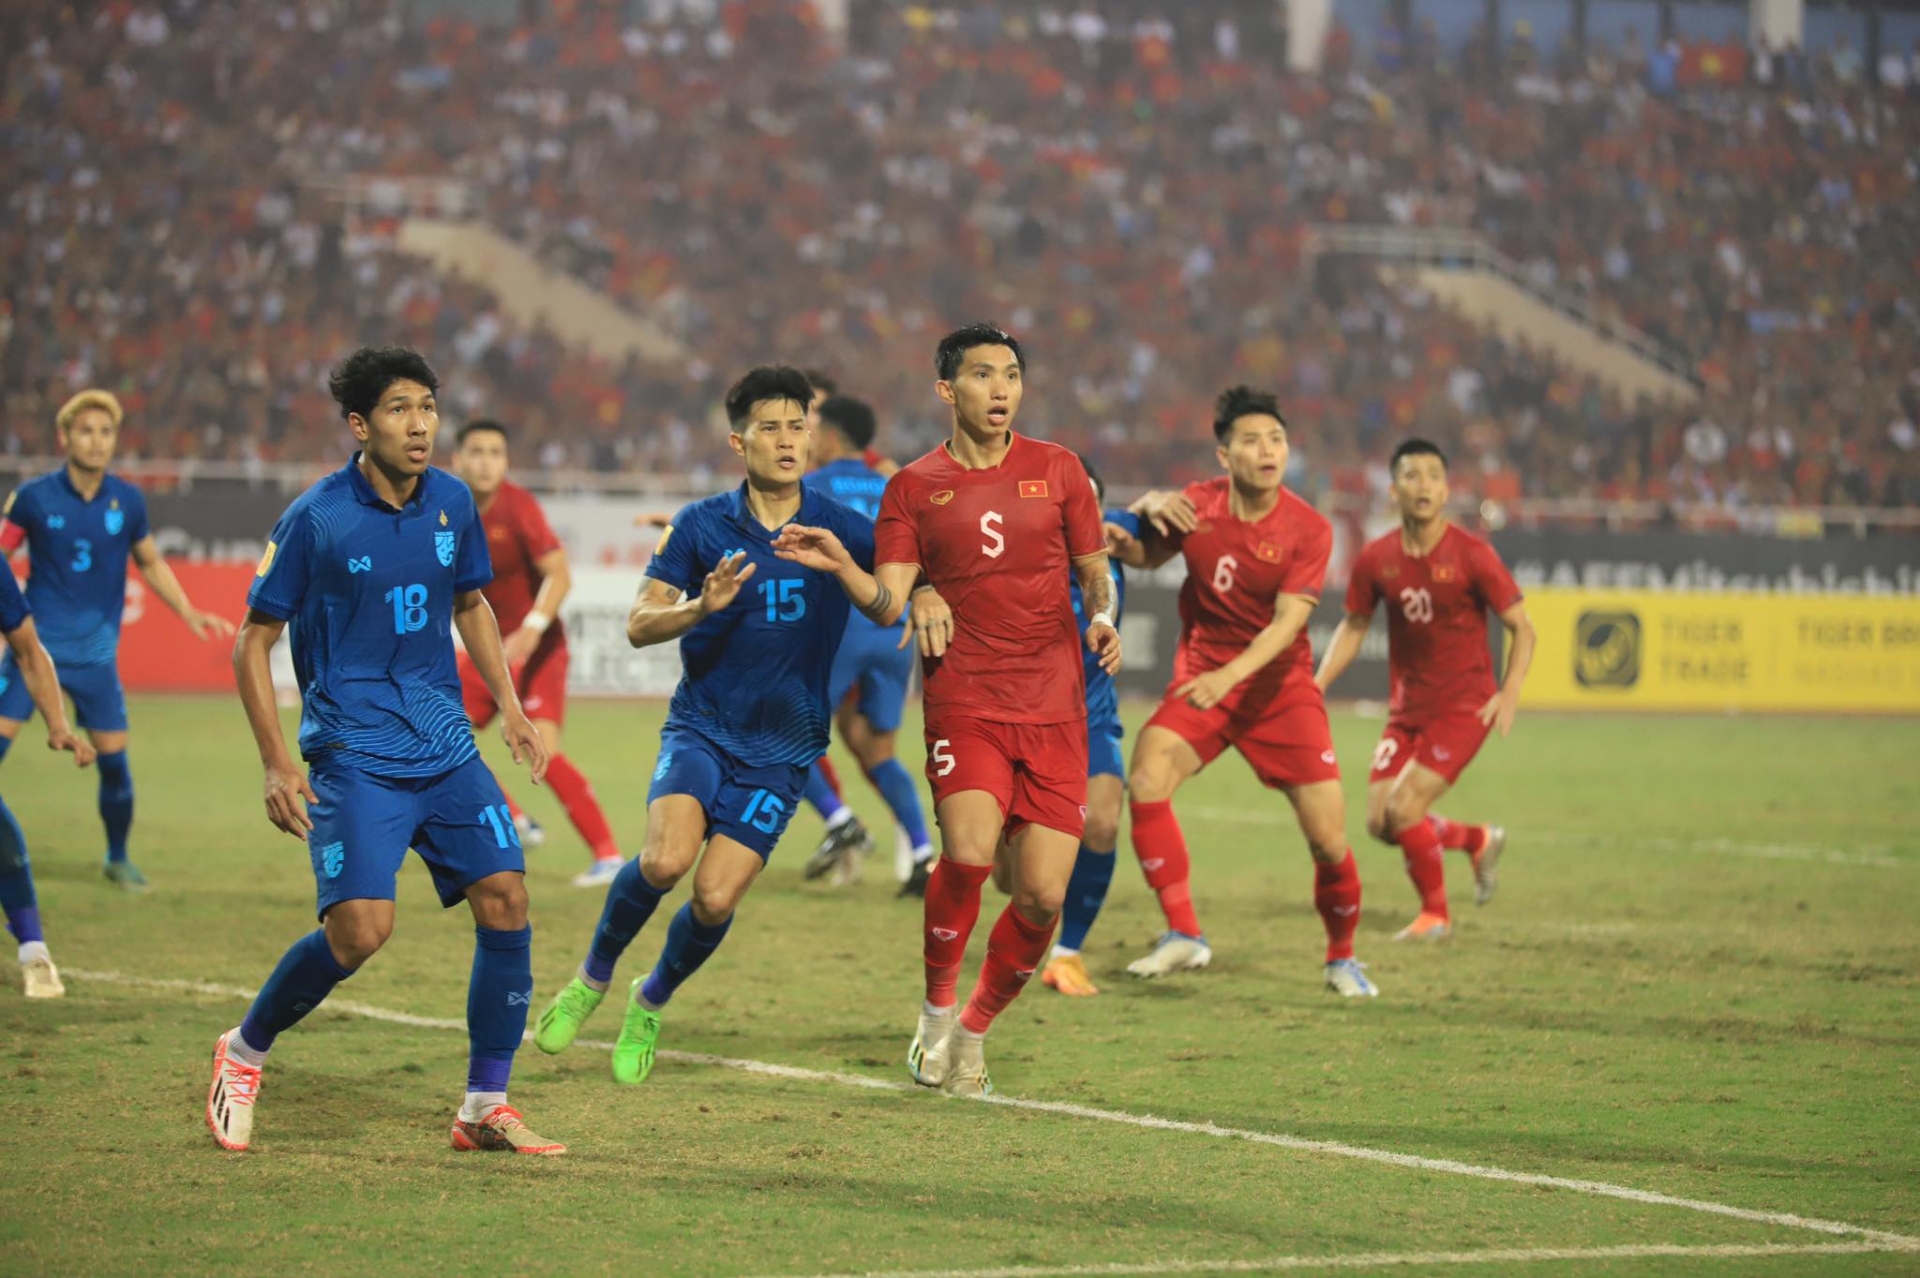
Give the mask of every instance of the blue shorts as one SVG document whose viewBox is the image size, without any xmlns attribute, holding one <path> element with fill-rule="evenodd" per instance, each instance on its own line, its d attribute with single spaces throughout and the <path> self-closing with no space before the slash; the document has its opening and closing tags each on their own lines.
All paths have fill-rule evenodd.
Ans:
<svg viewBox="0 0 1920 1278">
<path fill-rule="evenodd" d="M 1126 771 L 1122 749 L 1123 727 L 1117 716 L 1109 717 L 1089 717 L 1088 726 L 1088 777 L 1111 775 L 1125 779 Z"/>
<path fill-rule="evenodd" d="M 127 731 L 128 721 L 125 698 L 115 663 L 106 662 L 92 665 L 58 665 L 59 686 L 73 700 L 75 724 L 80 728 L 98 732 Z M 0 718 L 25 722 L 33 717 L 34 709 L 30 693 L 20 674 L 13 652 L 9 648 L 0 660 Z"/>
<path fill-rule="evenodd" d="M 765 861 L 777 843 L 800 802 L 808 769 L 786 764 L 749 766 L 695 732 L 670 726 L 663 732 L 661 749 L 648 794 L 648 803 L 669 795 L 687 795 L 698 801 L 707 817 L 707 837 L 724 836 L 752 850 Z"/>
<path fill-rule="evenodd" d="M 899 628 L 881 629 L 861 620 L 857 628 L 850 619 L 847 633 L 837 652 L 829 682 L 829 707 L 836 711 L 851 690 L 858 688 L 858 710 L 876 732 L 895 732 L 900 726 L 917 653 L 915 647 L 899 648 Z"/>
<path fill-rule="evenodd" d="M 430 777 L 387 777 L 345 768 L 312 767 L 309 780 L 320 801 L 308 808 L 314 828 L 307 837 L 321 915 L 338 902 L 353 899 L 394 900 L 398 872 L 410 846 L 427 863 L 443 907 L 459 904 L 471 884 L 502 871 L 525 872 L 520 840 L 499 784 L 478 755 L 446 773 Z"/>
</svg>

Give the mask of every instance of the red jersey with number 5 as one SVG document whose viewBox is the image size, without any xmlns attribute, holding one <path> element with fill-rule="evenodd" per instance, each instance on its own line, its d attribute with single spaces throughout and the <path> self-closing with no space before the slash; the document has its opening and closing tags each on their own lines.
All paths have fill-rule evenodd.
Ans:
<svg viewBox="0 0 1920 1278">
<path fill-rule="evenodd" d="M 1259 520 L 1243 521 L 1231 512 L 1231 480 L 1226 476 L 1189 485 L 1184 492 L 1195 508 L 1199 524 L 1193 532 L 1170 538 L 1185 557 L 1187 576 L 1179 597 L 1182 630 L 1175 661 L 1174 685 L 1223 666 L 1238 656 L 1273 619 L 1279 595 L 1288 594 L 1319 598 L 1331 554 L 1332 532 L 1329 521 L 1301 498 L 1282 487 L 1275 507 Z M 1255 704 L 1312 687 L 1312 658 L 1310 641 L 1305 627 L 1285 652 L 1235 690 L 1242 701 Z"/>
<path fill-rule="evenodd" d="M 1419 724 L 1454 714 L 1477 712 L 1496 691 L 1487 630 L 1486 611 L 1503 612 L 1523 598 L 1521 592 L 1492 546 L 1450 524 L 1434 547 L 1425 556 L 1408 555 L 1398 528 L 1368 544 L 1354 562 L 1345 608 L 1349 615 L 1371 616 L 1377 602 L 1386 603 L 1389 637 L 1390 715 Z"/>
<path fill-rule="evenodd" d="M 502 636 L 512 635 L 532 609 L 545 578 L 536 565 L 538 560 L 562 544 L 551 528 L 537 499 L 526 489 L 504 480 L 481 514 L 495 577 L 483 592 L 495 614 Z M 565 645 L 564 627 L 555 617 L 536 651 L 545 651 Z"/>
<path fill-rule="evenodd" d="M 1071 450 L 1016 434 L 1001 464 L 989 469 L 967 469 L 954 460 L 945 443 L 901 470 L 887 482 L 875 531 L 877 563 L 916 563 L 954 613 L 954 637 L 944 657 L 922 660 L 928 720 L 944 714 L 986 718 L 1001 722 L 1045 724 L 1085 719 L 1082 661 L 1071 596 L 1069 562 L 1104 550 L 1099 506 L 1083 466 Z"/>
</svg>

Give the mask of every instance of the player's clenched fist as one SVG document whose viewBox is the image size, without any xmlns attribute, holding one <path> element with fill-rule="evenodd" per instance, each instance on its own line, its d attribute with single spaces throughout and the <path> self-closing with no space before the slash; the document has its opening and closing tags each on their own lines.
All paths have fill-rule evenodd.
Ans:
<svg viewBox="0 0 1920 1278">
<path fill-rule="evenodd" d="M 1117 629 L 1112 625 L 1102 621 L 1097 621 L 1087 627 L 1085 641 L 1089 651 L 1098 655 L 1101 668 L 1110 675 L 1118 672 L 1121 664 L 1121 641 Z"/>
<path fill-rule="evenodd" d="M 70 730 L 58 729 L 49 732 L 47 741 L 48 749 L 55 751 L 68 751 L 72 753 L 77 767 L 85 768 L 94 762 L 97 752 L 89 741 L 75 736 Z"/>
<path fill-rule="evenodd" d="M 306 807 L 319 801 L 310 784 L 307 775 L 294 764 L 267 767 L 264 782 L 264 797 L 269 819 L 278 828 L 296 838 L 303 839 L 314 828 Z"/>
<path fill-rule="evenodd" d="M 720 559 L 716 566 L 704 579 L 699 602 L 702 612 L 711 615 L 729 606 L 737 596 L 742 585 L 754 575 L 757 566 L 746 562 L 746 552 L 740 551 Z"/>
</svg>

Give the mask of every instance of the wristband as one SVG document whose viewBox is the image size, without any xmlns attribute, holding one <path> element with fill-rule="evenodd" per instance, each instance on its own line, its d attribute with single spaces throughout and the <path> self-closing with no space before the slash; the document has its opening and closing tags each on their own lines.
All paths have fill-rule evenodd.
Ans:
<svg viewBox="0 0 1920 1278">
<path fill-rule="evenodd" d="M 1110 628 L 1116 628 L 1112 617 L 1104 611 L 1093 614 L 1088 620 L 1089 628 L 1098 625 L 1104 625 Z"/>
<path fill-rule="evenodd" d="M 532 611 L 527 614 L 521 624 L 521 628 L 530 630 L 537 634 L 542 634 L 551 626 L 552 618 L 538 611 Z"/>
</svg>

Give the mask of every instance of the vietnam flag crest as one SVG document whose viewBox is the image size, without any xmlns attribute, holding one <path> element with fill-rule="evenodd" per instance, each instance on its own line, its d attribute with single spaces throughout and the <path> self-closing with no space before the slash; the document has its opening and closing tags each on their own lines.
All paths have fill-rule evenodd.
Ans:
<svg viewBox="0 0 1920 1278">
<path fill-rule="evenodd" d="M 1279 563 L 1283 556 L 1282 548 L 1275 544 L 1261 541 L 1256 547 L 1256 556 L 1262 561 L 1268 563 Z"/>
<path fill-rule="evenodd" d="M 1456 577 L 1456 567 L 1451 564 L 1435 564 L 1432 570 L 1432 579 L 1437 583 L 1452 582 Z"/>
<path fill-rule="evenodd" d="M 1018 495 L 1022 498 L 1045 498 L 1049 496 L 1048 483 L 1044 480 L 1025 480 L 1018 483 Z"/>
</svg>

